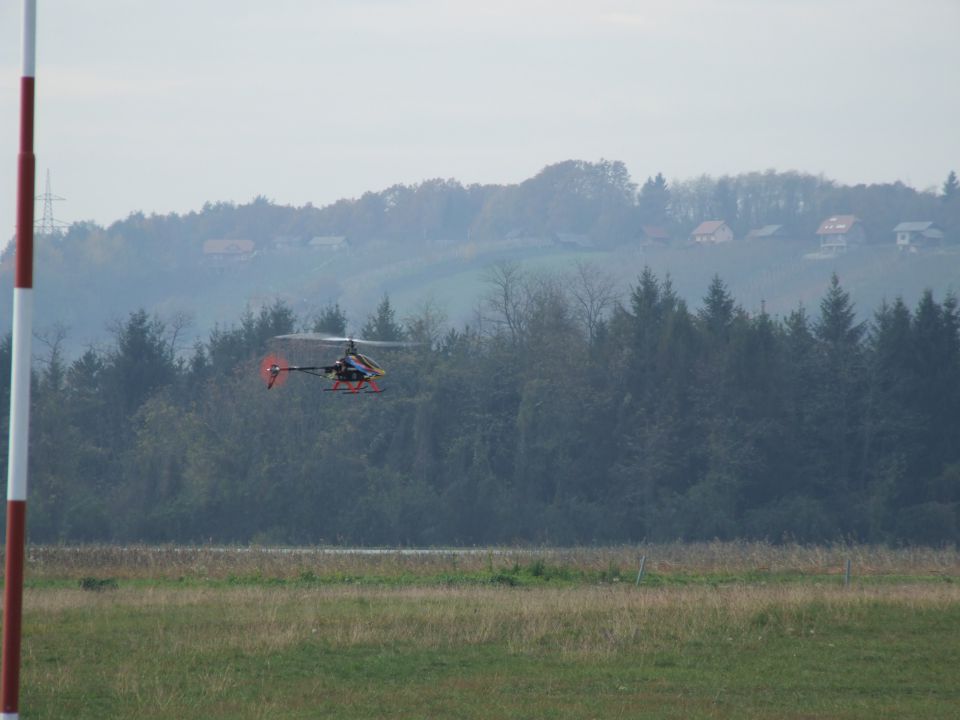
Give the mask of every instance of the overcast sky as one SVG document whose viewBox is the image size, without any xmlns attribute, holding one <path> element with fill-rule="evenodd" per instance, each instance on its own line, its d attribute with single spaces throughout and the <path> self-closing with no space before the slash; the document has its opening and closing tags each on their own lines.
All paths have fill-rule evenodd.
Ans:
<svg viewBox="0 0 960 720">
<path fill-rule="evenodd" d="M 919 189 L 941 185 L 950 169 L 960 170 L 960 0 L 481 0 L 278 0 L 247 2 L 240 0 L 39 0 L 37 71 L 37 194 L 50 169 L 60 220 L 110 223 L 135 211 L 165 213 L 200 209 L 205 201 L 245 202 L 260 194 L 282 204 L 323 204 L 393 185 L 440 177 L 471 183 L 513 183 L 567 158 L 622 160 L 638 182 L 661 170 L 670 180 L 769 169 L 821 173 L 845 183 L 902 181 Z M 10 237 L 14 232 L 20 62 L 20 1 L 0 0 L 0 229 Z"/>
</svg>

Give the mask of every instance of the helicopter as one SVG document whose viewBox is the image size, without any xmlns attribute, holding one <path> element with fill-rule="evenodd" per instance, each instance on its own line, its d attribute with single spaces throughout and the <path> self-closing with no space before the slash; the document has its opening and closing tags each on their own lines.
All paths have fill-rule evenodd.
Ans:
<svg viewBox="0 0 960 720">
<path fill-rule="evenodd" d="M 272 389 L 275 384 L 282 384 L 290 372 L 299 372 L 324 378 L 333 381 L 333 386 L 323 389 L 330 392 L 341 391 L 351 394 L 384 392 L 376 382 L 387 373 L 375 360 L 359 351 L 356 345 L 365 345 L 383 347 L 396 347 L 409 346 L 415 343 L 396 341 L 380 341 L 349 337 L 338 337 L 321 333 L 294 333 L 273 337 L 275 341 L 335 343 L 345 343 L 343 355 L 331 365 L 319 366 L 308 366 L 290 365 L 281 357 L 275 354 L 268 355 L 261 361 L 260 374 L 267 384 L 267 390 Z"/>
</svg>

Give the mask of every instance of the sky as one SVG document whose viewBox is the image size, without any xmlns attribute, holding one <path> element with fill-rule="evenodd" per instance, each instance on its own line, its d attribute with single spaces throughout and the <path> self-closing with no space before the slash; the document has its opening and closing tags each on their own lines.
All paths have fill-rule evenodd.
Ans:
<svg viewBox="0 0 960 720">
<path fill-rule="evenodd" d="M 412 184 L 434 178 L 454 178 L 465 183 L 518 183 L 550 164 L 569 159 L 624 161 L 636 183 L 661 171 L 670 181 L 770 169 L 809 172 L 850 184 L 901 181 L 921 190 L 941 185 L 951 169 L 960 172 L 960 0 L 445 0 L 152 0 L 38 0 L 36 125 L 37 195 L 50 171 L 57 219 L 109 224 L 133 213 L 184 213 L 218 201 L 245 203 L 260 194 L 280 204 L 321 206 L 399 183 Z M 21 2 L 0 0 L 0 236 L 14 234 L 18 145 Z"/>
</svg>

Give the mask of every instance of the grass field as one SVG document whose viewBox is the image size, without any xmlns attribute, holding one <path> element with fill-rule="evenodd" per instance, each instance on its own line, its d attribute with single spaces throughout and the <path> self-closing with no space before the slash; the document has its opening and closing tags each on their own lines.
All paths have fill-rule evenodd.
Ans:
<svg viewBox="0 0 960 720">
<path fill-rule="evenodd" d="M 25 602 L 21 718 L 818 718 L 954 718 L 960 715 L 960 554 L 955 550 L 901 550 L 842 546 L 814 548 L 719 543 L 631 548 L 365 554 L 313 550 L 133 548 L 29 548 Z M 642 582 L 635 584 L 640 555 L 648 557 Z M 854 575 L 846 587 L 842 570 L 849 557 Z"/>
</svg>

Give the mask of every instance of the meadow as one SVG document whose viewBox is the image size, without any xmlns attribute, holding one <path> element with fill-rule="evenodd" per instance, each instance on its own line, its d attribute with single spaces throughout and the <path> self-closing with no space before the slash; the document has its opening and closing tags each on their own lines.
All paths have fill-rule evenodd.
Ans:
<svg viewBox="0 0 960 720">
<path fill-rule="evenodd" d="M 618 548 L 352 551 L 314 549 L 134 547 L 28 547 L 21 702 L 22 718 L 381 718 L 952 718 L 960 715 L 960 553 L 955 549 L 892 549 L 844 545 L 817 547 L 735 543 Z M 637 584 L 640 558 L 646 557 L 643 576 Z M 844 574 L 848 559 L 852 573 L 848 584 Z"/>
</svg>

